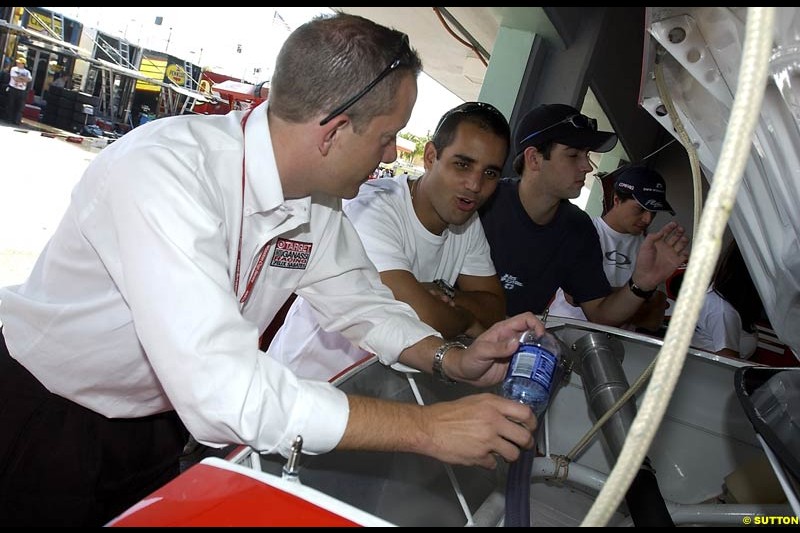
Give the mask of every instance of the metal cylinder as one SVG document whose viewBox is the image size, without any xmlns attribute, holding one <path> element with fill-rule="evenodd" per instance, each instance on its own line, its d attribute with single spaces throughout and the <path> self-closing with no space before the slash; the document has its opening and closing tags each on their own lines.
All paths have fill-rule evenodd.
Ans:
<svg viewBox="0 0 800 533">
<path fill-rule="evenodd" d="M 581 337 L 571 347 L 573 363 L 573 370 L 581 376 L 588 404 L 595 421 L 603 416 L 630 387 L 622 366 L 624 351 L 623 343 L 606 333 L 594 332 Z M 614 457 L 618 457 L 636 413 L 635 403 L 633 397 L 611 417 L 602 428 L 602 432 L 610 451 Z"/>
</svg>

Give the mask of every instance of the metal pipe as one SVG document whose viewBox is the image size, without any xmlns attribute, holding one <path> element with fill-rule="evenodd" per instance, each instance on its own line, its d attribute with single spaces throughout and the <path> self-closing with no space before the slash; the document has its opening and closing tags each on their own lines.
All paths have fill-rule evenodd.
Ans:
<svg viewBox="0 0 800 533">
<path fill-rule="evenodd" d="M 750 518 L 754 516 L 795 516 L 790 504 L 683 504 L 672 502 L 666 502 L 666 506 L 675 525 L 746 525 L 745 517 Z M 554 480 L 598 492 L 603 488 L 608 476 L 604 473 L 576 463 L 571 463 L 566 466 L 562 465 L 556 456 L 551 457 L 536 457 L 532 469 L 532 480 L 539 479 Z M 491 501 L 487 500 L 476 515 L 476 525 L 498 525 L 489 518 L 501 514 L 502 502 L 498 503 L 496 495 Z M 632 519 L 626 518 L 625 522 L 613 524 L 617 526 L 633 525 Z"/>
<path fill-rule="evenodd" d="M 555 480 L 561 482 L 568 481 L 597 492 L 601 490 L 605 483 L 607 476 L 601 472 L 589 467 L 583 466 L 577 463 L 570 463 L 564 466 L 553 456 L 549 457 L 535 457 L 532 469 L 532 479 L 541 478 Z"/>
<path fill-rule="evenodd" d="M 617 411 L 610 415 L 601 429 L 607 446 L 614 459 L 618 458 L 627 438 L 628 432 L 636 416 L 636 407 L 632 395 L 625 401 L 626 393 L 630 387 L 622 365 L 624 350 L 622 343 L 616 338 L 607 334 L 595 332 L 581 337 L 572 345 L 575 352 L 574 370 L 581 376 L 588 404 L 596 420 L 603 418 L 607 413 L 618 407 Z M 654 526 L 674 526 L 661 494 L 655 476 L 646 457 L 644 463 L 639 469 L 626 495 L 626 502 L 636 525 L 641 527 Z"/>
<path fill-rule="evenodd" d="M 616 338 L 604 333 L 595 332 L 585 335 L 573 344 L 574 370 L 581 377 L 589 407 L 596 420 L 601 418 L 628 390 L 629 384 L 623 369 L 624 348 L 621 342 Z M 606 443 L 614 458 L 618 457 L 627 436 L 628 431 L 636 415 L 636 408 L 634 402 L 629 401 L 608 419 L 602 430 Z"/>
</svg>

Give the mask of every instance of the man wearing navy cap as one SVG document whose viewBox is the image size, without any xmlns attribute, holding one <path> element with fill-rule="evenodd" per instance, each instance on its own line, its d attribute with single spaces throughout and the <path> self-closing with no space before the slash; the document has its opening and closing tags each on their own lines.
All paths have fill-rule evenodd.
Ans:
<svg viewBox="0 0 800 533">
<path fill-rule="evenodd" d="M 603 255 L 603 267 L 608 281 L 615 290 L 623 288 L 633 273 L 639 251 L 645 239 L 645 234 L 660 210 L 675 214 L 666 197 L 666 184 L 662 176 L 654 170 L 637 165 L 624 167 L 614 172 L 614 188 L 610 206 L 606 206 L 605 215 L 590 218 L 598 234 Z M 656 291 L 629 321 L 631 329 L 658 330 L 663 322 L 667 296 L 661 291 Z M 570 296 L 560 288 L 550 308 L 550 315 L 568 317 L 586 320 L 586 316 L 580 307 L 574 304 Z"/>
<path fill-rule="evenodd" d="M 614 182 L 615 197 L 610 211 L 626 200 L 633 199 L 641 209 L 647 211 L 652 215 L 641 230 L 646 230 L 658 211 L 667 211 L 674 216 L 675 212 L 667 201 L 666 196 L 666 185 L 662 176 L 656 171 L 643 166 L 631 166 L 622 168 L 619 172 Z M 622 199 L 621 203 L 616 201 Z"/>
<path fill-rule="evenodd" d="M 568 200 L 579 196 L 587 175 L 593 168 L 589 160 L 589 152 L 607 152 L 615 146 L 617 139 L 615 133 L 597 131 L 597 121 L 562 103 L 536 107 L 522 119 L 515 133 L 513 167 L 520 179 L 501 179 L 494 197 L 483 207 L 481 217 L 496 269 L 506 292 L 508 315 L 525 310 L 540 313 L 547 309 L 559 287 L 564 289 L 592 322 L 618 326 L 628 321 L 653 294 L 658 286 L 688 257 L 688 239 L 683 228 L 671 221 L 659 231 L 647 236 L 641 247 L 635 267 L 623 290 L 613 291 L 603 271 L 603 257 L 597 233 L 588 215 Z"/>
</svg>

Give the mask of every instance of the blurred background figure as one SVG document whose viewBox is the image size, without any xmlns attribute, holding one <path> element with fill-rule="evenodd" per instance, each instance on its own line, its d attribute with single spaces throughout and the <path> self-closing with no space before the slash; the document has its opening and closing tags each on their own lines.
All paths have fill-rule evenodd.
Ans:
<svg viewBox="0 0 800 533">
<path fill-rule="evenodd" d="M 701 309 L 691 344 L 694 347 L 717 354 L 747 359 L 752 356 L 756 349 L 758 341 L 756 323 L 763 314 L 763 304 L 751 278 L 735 239 L 728 246 L 721 257 Z"/>
<path fill-rule="evenodd" d="M 58 87 L 65 88 L 67 80 L 67 75 L 62 72 L 56 72 L 53 80 L 51 84 L 52 87 Z"/>
<path fill-rule="evenodd" d="M 7 94 L 8 96 L 8 121 L 16 125 L 20 125 L 22 118 L 27 96 L 29 86 L 32 81 L 32 73 L 27 69 L 25 57 L 17 57 L 15 66 L 11 68 Z"/>
</svg>

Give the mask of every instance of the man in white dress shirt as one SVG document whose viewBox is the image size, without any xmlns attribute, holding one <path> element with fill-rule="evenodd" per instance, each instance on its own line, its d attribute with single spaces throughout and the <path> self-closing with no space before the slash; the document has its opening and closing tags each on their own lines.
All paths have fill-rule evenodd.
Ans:
<svg viewBox="0 0 800 533">
<path fill-rule="evenodd" d="M 380 273 L 381 280 L 398 299 L 409 304 L 424 322 L 432 326 L 447 340 L 461 335 L 475 337 L 505 317 L 505 299 L 476 210 L 494 193 L 508 150 L 510 129 L 502 113 L 486 102 L 467 102 L 450 110 L 441 118 L 432 138 L 424 148 L 424 175 L 412 181 L 407 174 L 367 181 L 355 198 L 345 203 L 343 208 L 361 238 L 368 256 Z M 322 329 L 310 301 L 298 297 L 289 310 L 283 325 L 272 341 L 269 352 L 282 361 L 300 376 L 327 380 L 371 354 L 352 343 L 340 333 Z"/>
<path fill-rule="evenodd" d="M 314 304 L 327 329 L 339 331 L 387 364 L 398 362 L 447 378 L 486 388 L 501 381 L 522 330 L 545 328 L 532 314 L 521 314 L 493 326 L 468 347 L 446 342 L 407 305 L 394 299 L 365 254 L 357 233 L 341 211 L 341 198 L 352 198 L 376 165 L 396 159 L 395 137 L 409 119 L 417 95 L 416 78 L 422 64 L 404 34 L 356 16 L 337 14 L 312 20 L 292 32 L 278 55 L 269 100 L 254 108 L 221 116 L 183 116 L 159 119 L 132 131 L 97 156 L 75 188 L 65 215 L 25 283 L 0 290 L 0 522 L 4 525 L 102 525 L 176 476 L 187 432 L 205 445 L 245 444 L 261 452 L 289 454 L 293 440 L 302 435 L 305 452 L 316 454 L 341 449 L 415 452 L 451 463 L 495 468 L 496 456 L 516 461 L 522 448 L 530 448 L 536 420 L 528 407 L 488 392 L 425 407 L 345 394 L 328 383 L 301 379 L 258 349 L 258 337 L 294 291 Z"/>
</svg>

